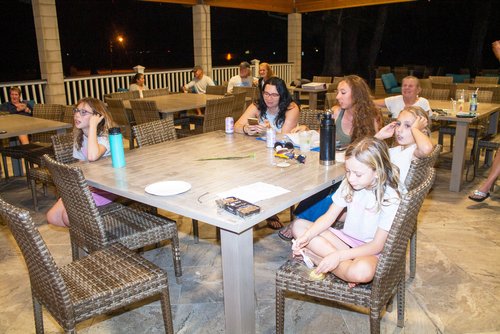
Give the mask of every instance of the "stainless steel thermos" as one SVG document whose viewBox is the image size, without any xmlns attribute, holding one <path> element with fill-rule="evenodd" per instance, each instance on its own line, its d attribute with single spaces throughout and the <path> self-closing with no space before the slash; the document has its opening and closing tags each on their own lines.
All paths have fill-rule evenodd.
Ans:
<svg viewBox="0 0 500 334">
<path fill-rule="evenodd" d="M 335 121 L 332 114 L 331 110 L 327 110 L 321 115 L 320 130 L 320 164 L 325 165 L 330 165 L 334 164 L 335 160 Z"/>
</svg>

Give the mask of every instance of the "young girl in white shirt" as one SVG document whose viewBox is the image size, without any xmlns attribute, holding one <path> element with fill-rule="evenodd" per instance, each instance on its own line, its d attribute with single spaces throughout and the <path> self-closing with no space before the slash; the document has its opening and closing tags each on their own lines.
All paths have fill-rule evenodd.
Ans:
<svg viewBox="0 0 500 334">
<path fill-rule="evenodd" d="M 108 137 L 108 129 L 112 127 L 113 121 L 103 102 L 97 99 L 91 98 L 84 98 L 77 102 L 77 107 L 73 110 L 74 114 L 74 129 L 73 127 L 74 138 L 73 157 L 83 161 L 95 161 L 104 156 L 110 156 L 110 147 Z M 60 198 L 47 213 L 47 219 L 48 223 L 59 226 L 69 226 L 69 220 L 62 201 Z M 101 206 L 112 202 L 116 197 L 115 195 L 92 188 L 92 194 L 97 206 Z"/>
<path fill-rule="evenodd" d="M 387 146 L 384 141 L 374 138 L 366 138 L 349 146 L 346 151 L 345 160 L 346 177 L 332 198 L 333 202 L 328 211 L 314 222 L 300 219 L 295 221 L 293 225 L 293 234 L 296 240 L 292 248 L 294 255 L 300 255 L 302 251 L 316 264 L 315 274 L 332 272 L 338 277 L 348 282 L 352 286 L 357 283 L 369 282 L 373 279 L 379 255 L 383 248 L 400 202 L 400 194 L 398 188 L 399 181 L 398 170 L 390 161 Z M 346 207 L 347 213 L 343 229 L 339 230 L 331 228 L 332 223 L 340 216 Z"/>
</svg>

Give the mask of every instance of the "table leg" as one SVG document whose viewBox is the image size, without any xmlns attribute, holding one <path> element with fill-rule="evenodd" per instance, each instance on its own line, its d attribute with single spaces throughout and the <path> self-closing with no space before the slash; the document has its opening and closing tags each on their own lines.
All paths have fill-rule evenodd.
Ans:
<svg viewBox="0 0 500 334">
<path fill-rule="evenodd" d="M 317 108 L 317 100 L 318 94 L 316 93 L 310 92 L 309 95 L 309 109 L 314 110 L 318 109 Z"/>
<path fill-rule="evenodd" d="M 468 135 L 469 123 L 462 123 L 458 122 L 456 126 L 455 140 L 454 145 L 452 163 L 451 173 L 450 184 L 449 190 L 455 192 L 459 192 L 463 181 L 463 173 L 465 162 L 465 153 Z"/>
<path fill-rule="evenodd" d="M 255 299 L 253 251 L 253 229 L 250 229 L 240 234 L 221 229 L 221 242 L 224 298 L 225 318 L 225 332 L 237 334 L 240 333 L 255 333 Z"/>
</svg>

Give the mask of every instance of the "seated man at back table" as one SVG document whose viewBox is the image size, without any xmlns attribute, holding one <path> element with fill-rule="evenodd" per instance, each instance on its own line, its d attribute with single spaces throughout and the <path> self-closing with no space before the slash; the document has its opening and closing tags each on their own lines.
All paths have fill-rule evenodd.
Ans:
<svg viewBox="0 0 500 334">
<path fill-rule="evenodd" d="M 206 94 L 206 86 L 213 86 L 215 85 L 212 79 L 204 74 L 203 68 L 200 66 L 195 66 L 192 71 L 194 74 L 194 78 L 188 83 L 182 87 L 183 91 L 186 93 L 191 92 L 199 94 Z"/>
<path fill-rule="evenodd" d="M 233 92 L 233 87 L 237 86 L 248 87 L 252 87 L 253 85 L 258 79 L 251 76 L 250 69 L 250 64 L 247 62 L 241 62 L 239 66 L 239 75 L 234 76 L 229 80 L 227 90 L 228 94 Z"/>
<path fill-rule="evenodd" d="M 18 86 L 14 86 L 10 88 L 9 93 L 10 97 L 10 101 L 4 103 L 0 105 L 0 111 L 7 111 L 11 114 L 17 114 L 27 116 L 32 116 L 33 104 L 31 101 L 21 100 L 21 90 Z M 18 137 L 21 144 L 28 144 L 29 140 L 28 135 L 21 135 Z"/>
</svg>

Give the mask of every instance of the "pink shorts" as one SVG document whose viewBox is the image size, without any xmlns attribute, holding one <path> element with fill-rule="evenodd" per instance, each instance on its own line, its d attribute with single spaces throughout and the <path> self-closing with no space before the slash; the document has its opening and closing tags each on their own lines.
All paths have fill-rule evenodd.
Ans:
<svg viewBox="0 0 500 334">
<path fill-rule="evenodd" d="M 96 188 L 90 187 L 96 206 L 103 206 L 112 202 L 116 200 L 117 196 L 111 193 Z"/>
<path fill-rule="evenodd" d="M 365 244 L 366 242 L 356 239 L 346 234 L 341 230 L 335 229 L 330 227 L 329 230 L 334 234 L 342 241 L 352 248 L 358 247 Z M 377 258 L 379 258 L 381 254 L 376 254 Z"/>
</svg>

